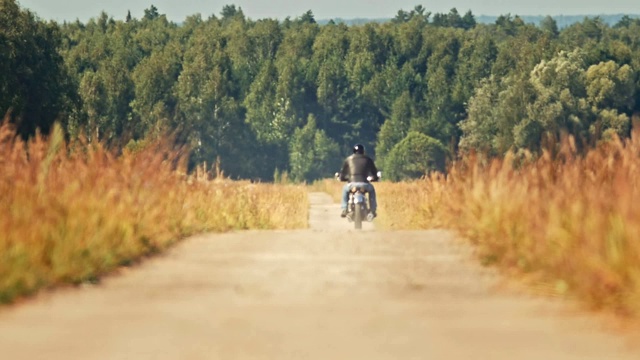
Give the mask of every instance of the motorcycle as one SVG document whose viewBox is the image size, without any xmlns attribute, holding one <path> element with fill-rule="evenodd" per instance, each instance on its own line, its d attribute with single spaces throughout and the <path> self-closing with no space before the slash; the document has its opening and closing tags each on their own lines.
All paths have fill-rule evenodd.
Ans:
<svg viewBox="0 0 640 360">
<path fill-rule="evenodd" d="M 349 222 L 353 222 L 355 229 L 362 229 L 362 225 L 363 221 L 373 222 L 374 216 L 370 211 L 369 198 L 367 188 L 363 183 L 353 183 L 350 187 L 348 194 L 347 211 L 346 217 Z M 340 180 L 340 173 L 335 173 L 336 180 Z M 380 171 L 377 174 L 378 180 L 383 175 Z M 366 179 L 370 182 L 373 181 L 373 177 L 370 176 Z"/>
</svg>

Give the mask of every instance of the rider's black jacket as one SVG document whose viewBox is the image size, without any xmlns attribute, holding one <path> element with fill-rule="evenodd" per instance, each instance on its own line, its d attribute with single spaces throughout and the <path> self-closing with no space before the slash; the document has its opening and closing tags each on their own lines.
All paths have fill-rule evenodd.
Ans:
<svg viewBox="0 0 640 360">
<path fill-rule="evenodd" d="M 378 180 L 377 174 L 378 172 L 373 160 L 369 157 L 363 154 L 354 154 L 345 159 L 340 174 L 340 181 L 359 182 L 368 182 L 367 177 L 372 175 L 373 181 Z"/>
</svg>

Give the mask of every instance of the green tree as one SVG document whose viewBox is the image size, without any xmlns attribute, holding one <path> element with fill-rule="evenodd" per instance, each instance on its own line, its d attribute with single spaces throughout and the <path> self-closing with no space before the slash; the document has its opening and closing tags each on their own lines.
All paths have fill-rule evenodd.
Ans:
<svg viewBox="0 0 640 360">
<path fill-rule="evenodd" d="M 229 174 L 238 174 L 238 145 L 243 143 L 244 129 L 240 105 L 235 96 L 235 83 L 232 78 L 231 62 L 223 47 L 224 42 L 217 22 L 213 21 L 196 30 L 184 55 L 183 68 L 177 82 L 178 116 L 174 119 L 173 128 L 179 129 L 179 138 L 193 149 L 191 164 L 197 164 L 205 161 L 212 164 L 219 158 L 222 170 Z"/>
<path fill-rule="evenodd" d="M 635 98 L 636 88 L 635 83 L 637 76 L 635 71 L 628 65 L 621 66 L 613 61 L 607 61 L 591 66 L 586 70 L 585 77 L 587 97 L 591 105 L 599 109 L 606 108 L 615 108 L 629 113 L 635 106 Z"/>
<path fill-rule="evenodd" d="M 316 23 L 314 14 L 313 13 L 311 10 L 309 10 L 303 14 L 299 19 L 299 23 L 306 24 L 304 23 L 310 24 L 314 24 Z"/>
<path fill-rule="evenodd" d="M 253 24 L 240 17 L 234 17 L 232 16 L 224 21 L 224 25 L 220 29 L 223 33 L 224 39 L 226 39 L 225 50 L 232 62 L 233 77 L 237 83 L 239 95 L 243 101 L 249 90 L 251 85 L 258 73 L 264 61 L 259 55 L 260 51 L 255 51 L 254 46 L 254 42 L 249 32 Z"/>
<path fill-rule="evenodd" d="M 234 5 L 224 5 L 220 14 L 223 20 L 228 20 L 232 19 L 236 17 L 240 17 L 244 18 L 244 16 L 243 12 L 241 8 Z"/>
<path fill-rule="evenodd" d="M 540 23 L 540 27 L 545 33 L 549 34 L 553 37 L 557 37 L 559 33 L 558 25 L 557 24 L 556 20 L 552 17 L 547 15 Z"/>
<path fill-rule="evenodd" d="M 392 23 L 397 24 L 403 23 L 408 21 L 410 17 L 408 12 L 404 10 L 400 9 L 391 21 Z"/>
<path fill-rule="evenodd" d="M 482 80 L 488 78 L 491 74 L 491 69 L 498 55 L 498 47 L 492 37 L 481 32 L 469 31 L 464 35 L 464 42 L 461 47 L 456 65 L 451 96 L 452 102 L 458 105 L 459 109 L 463 109 L 473 95 L 474 91 L 479 87 Z M 466 111 L 462 110 L 465 114 L 460 116 L 466 117 Z"/>
<path fill-rule="evenodd" d="M 576 136 L 581 139 L 587 139 L 587 130 L 592 119 L 586 99 L 584 61 L 581 51 L 577 50 L 572 52 L 561 52 L 555 57 L 549 61 L 543 61 L 535 67 L 530 76 L 530 82 L 536 91 L 536 98 L 530 105 L 527 112 L 527 117 L 532 121 L 537 123 L 544 132 L 534 138 L 538 144 L 544 134 L 548 134 L 558 138 L 565 131 Z M 519 135 L 520 127 L 516 127 L 516 138 L 525 138 Z M 528 148 L 534 144 L 526 144 Z M 525 146 L 522 142 L 520 145 Z"/>
<path fill-rule="evenodd" d="M 60 117 L 61 113 L 69 109 L 72 87 L 68 80 L 63 60 L 58 51 L 62 43 L 60 30 L 56 24 L 39 21 L 30 11 L 21 9 L 14 0 L 0 0 L 0 116 L 9 115 L 10 120 L 17 126 L 18 133 L 25 137 L 33 135 L 37 129 L 48 132 L 54 121 Z"/>
<path fill-rule="evenodd" d="M 596 117 L 595 123 L 591 125 L 589 131 L 590 135 L 598 138 L 603 135 L 616 134 L 620 136 L 627 136 L 631 125 L 630 117 L 626 114 L 631 113 L 635 107 L 636 93 L 636 81 L 637 75 L 629 65 L 621 66 L 611 60 L 590 66 L 586 71 L 585 76 L 587 99 Z"/>
<path fill-rule="evenodd" d="M 376 157 L 379 163 L 383 164 L 387 156 L 393 147 L 403 139 L 405 138 L 409 131 L 413 115 L 412 110 L 412 105 L 413 101 L 407 91 L 395 101 L 393 108 L 391 118 L 385 121 L 378 134 L 378 141 L 375 150 Z"/>
<path fill-rule="evenodd" d="M 303 23 L 293 25 L 284 31 L 282 41 L 276 53 L 275 65 L 277 69 L 278 79 L 276 90 L 276 98 L 288 103 L 291 112 L 297 119 L 306 119 L 309 114 L 320 113 L 320 108 L 317 103 L 317 89 L 316 85 L 317 73 L 317 67 L 313 61 L 313 47 L 319 28 L 317 24 Z"/>
<path fill-rule="evenodd" d="M 461 26 L 459 26 L 466 30 L 472 29 L 473 28 L 477 25 L 475 17 L 471 11 L 470 10 L 465 13 L 466 14 L 462 17 Z"/>
<path fill-rule="evenodd" d="M 535 91 L 528 78 L 525 74 L 502 77 L 490 76 L 490 78 L 484 79 L 476 89 L 468 105 L 468 117 L 458 124 L 463 133 L 459 143 L 460 149 L 465 152 L 473 150 L 490 155 L 503 155 L 510 150 L 515 150 L 520 147 L 529 145 L 536 149 L 539 144 L 539 136 L 541 132 L 538 123 L 530 122 L 526 116 L 527 108 L 535 98 Z M 518 144 L 516 147 L 515 130 L 518 126 Z"/>
<path fill-rule="evenodd" d="M 349 47 L 348 28 L 344 25 L 329 25 L 322 28 L 315 40 L 313 47 L 313 65 L 317 70 L 316 84 L 317 88 L 316 95 L 320 110 L 317 114 L 319 128 L 325 130 L 330 137 L 338 141 L 342 147 L 346 148 L 355 138 L 359 138 L 357 131 L 359 125 L 356 112 L 358 108 L 356 93 L 350 86 L 345 64 L 345 60 Z"/>
<path fill-rule="evenodd" d="M 525 25 L 524 21 L 518 16 L 512 17 L 510 13 L 506 15 L 502 15 L 498 17 L 495 23 L 497 30 L 503 33 L 508 36 L 514 36 L 518 34 L 522 29 Z"/>
<path fill-rule="evenodd" d="M 447 16 L 447 21 L 446 19 L 447 26 L 451 27 L 462 28 L 464 27 L 463 24 L 462 18 L 456 8 L 452 8 Z"/>
<path fill-rule="evenodd" d="M 295 181 L 312 181 L 318 179 L 327 177 L 338 169 L 341 161 L 338 145 L 325 134 L 325 132 L 317 128 L 314 116 L 309 116 L 307 123 L 304 127 L 296 129 L 291 140 L 290 147 L 290 176 Z"/>
<path fill-rule="evenodd" d="M 246 108 L 246 121 L 251 127 L 256 134 L 259 140 L 269 144 L 273 144 L 282 143 L 295 128 L 295 124 L 288 124 L 285 122 L 275 123 L 274 118 L 280 107 L 289 105 L 286 103 L 278 103 L 275 92 L 277 84 L 277 70 L 272 62 L 270 61 L 264 63 L 258 75 L 252 84 L 250 91 L 245 100 L 244 104 Z"/>
<path fill-rule="evenodd" d="M 395 60 L 397 68 L 401 68 L 405 63 L 409 62 L 414 68 L 425 64 L 420 64 L 424 58 L 420 56 L 423 45 L 423 31 L 427 23 L 423 18 L 415 17 L 408 22 L 399 24 L 389 30 L 391 33 L 391 37 L 389 47 L 387 51 L 391 52 L 391 57 Z"/>
<path fill-rule="evenodd" d="M 160 15 L 157 8 L 153 5 L 151 5 L 149 9 L 145 9 L 144 11 L 144 15 L 143 19 L 149 20 L 153 20 L 159 17 Z"/>
<path fill-rule="evenodd" d="M 128 141 L 132 137 L 132 133 L 134 126 L 131 122 L 131 109 L 130 105 L 134 98 L 135 94 L 134 85 L 126 61 L 126 54 L 121 53 L 108 60 L 103 61 L 97 73 L 102 84 L 106 98 L 105 107 L 100 110 L 103 115 L 104 122 L 99 126 L 103 129 L 101 138 L 108 141 L 113 144 L 121 144 Z"/>
<path fill-rule="evenodd" d="M 446 28 L 438 28 L 428 39 L 433 42 L 433 51 L 428 60 L 429 66 L 425 78 L 427 89 L 424 101 L 424 115 L 421 122 L 414 122 L 412 129 L 436 138 L 444 143 L 458 140 L 458 132 L 457 123 L 464 117 L 464 108 L 462 103 L 455 103 L 452 98 L 454 87 L 455 71 L 461 46 L 461 30 Z"/>
<path fill-rule="evenodd" d="M 276 169 L 295 170 L 297 179 L 309 179 L 324 171 L 305 168 L 304 156 L 294 154 L 293 138 L 317 142 L 336 145 L 343 151 L 358 141 L 373 148 L 380 164 L 401 163 L 399 145 L 424 136 L 435 139 L 451 151 L 475 149 L 499 156 L 509 149 L 539 150 L 546 135 L 573 134 L 592 143 L 611 134 L 628 135 L 630 118 L 640 111 L 640 76 L 640 21 L 625 19 L 613 28 L 597 17 L 561 29 L 550 16 L 537 27 L 509 14 L 500 16 L 494 24 L 478 24 L 470 11 L 463 16 L 454 8 L 443 14 L 432 14 L 419 5 L 409 11 L 399 11 L 394 21 L 349 26 L 333 22 L 319 26 L 310 10 L 294 20 L 248 19 L 236 5 L 225 5 L 219 17 L 189 16 L 180 25 L 171 22 L 152 5 L 140 20 L 116 21 L 104 12 L 86 23 L 46 24 L 18 7 L 13 0 L 0 1 L 0 116 L 12 109 L 14 122 L 31 126 L 25 133 L 61 117 L 70 137 L 85 129 L 93 141 L 96 136 L 116 146 L 164 130 L 176 132 L 178 140 L 193 148 L 192 164 L 220 159 L 224 171 L 231 176 L 270 178 Z M 313 159 L 329 151 L 314 150 Z M 316 131 L 310 130 L 310 115 Z"/>
<path fill-rule="evenodd" d="M 165 15 L 159 15 L 155 17 L 146 18 L 131 31 L 131 34 L 123 34 L 125 45 L 129 47 L 128 49 L 134 51 L 138 49 L 143 56 L 148 56 L 155 51 L 161 51 L 170 41 L 172 36 L 176 31 L 176 25 L 169 22 Z M 121 31 L 131 28 L 126 26 L 121 26 L 124 24 L 119 24 L 118 29 Z M 127 37 L 133 37 L 130 41 Z"/>
<path fill-rule="evenodd" d="M 350 87 L 360 95 L 362 90 L 371 80 L 374 74 L 378 69 L 380 63 L 377 63 L 376 45 L 378 41 L 376 31 L 373 25 L 364 25 L 364 26 L 356 28 L 350 30 L 350 39 L 349 44 L 350 46 L 345 58 L 347 78 L 349 79 Z"/>
<path fill-rule="evenodd" d="M 637 24 L 640 20 L 638 19 L 631 18 L 630 16 L 626 15 L 624 15 L 614 26 L 614 28 L 627 28 L 631 27 L 634 23 Z"/>
<path fill-rule="evenodd" d="M 393 148 L 384 162 L 384 170 L 390 180 L 395 181 L 421 177 L 433 171 L 444 171 L 447 153 L 446 149 L 441 142 L 422 133 L 411 131 L 403 140 L 397 144 Z"/>
<path fill-rule="evenodd" d="M 132 74 L 132 79 L 134 84 L 135 98 L 130 104 L 136 120 L 134 137 L 139 138 L 151 133 L 166 131 L 169 122 L 176 114 L 177 99 L 175 95 L 175 88 L 182 65 L 182 51 L 178 43 L 173 43 L 162 50 L 153 53 L 144 59 L 137 65 Z"/>
<path fill-rule="evenodd" d="M 401 96 L 404 92 L 409 91 L 409 94 L 414 100 L 422 95 L 422 78 L 416 74 L 410 64 L 406 64 L 399 70 L 395 64 L 387 63 L 382 69 L 374 74 L 371 81 L 362 89 L 363 96 L 369 104 L 375 108 L 382 118 L 387 118 L 391 117 L 393 106 L 397 98 Z"/>
<path fill-rule="evenodd" d="M 72 122 L 68 131 L 74 135 L 78 135 L 82 131 L 86 132 L 90 140 L 100 139 L 103 131 L 102 124 L 106 123 L 105 117 L 102 111 L 106 106 L 107 99 L 106 95 L 106 90 L 100 76 L 91 70 L 83 73 L 80 81 L 79 90 L 82 100 L 83 105 L 82 112 L 74 117 Z"/>
<path fill-rule="evenodd" d="M 490 154 L 503 153 L 511 146 L 512 140 L 508 142 L 507 148 L 504 148 L 494 143 L 499 131 L 498 120 L 494 114 L 498 105 L 498 98 L 500 90 L 498 83 L 494 77 L 483 79 L 479 85 L 475 90 L 475 94 L 470 100 L 468 108 L 468 117 L 459 124 L 463 134 L 460 139 L 459 148 L 464 151 L 474 150 Z M 512 128 L 508 128 L 509 133 Z"/>
<path fill-rule="evenodd" d="M 283 98 L 276 98 L 276 90 L 278 82 L 277 70 L 272 61 L 264 62 L 262 69 L 252 84 L 251 89 L 244 102 L 246 109 L 246 116 L 245 120 L 262 146 L 264 151 L 268 153 L 270 157 L 269 163 L 273 166 L 272 173 L 274 168 L 283 169 L 287 168 L 289 140 L 300 121 L 296 116 L 292 108 L 290 100 Z"/>
</svg>

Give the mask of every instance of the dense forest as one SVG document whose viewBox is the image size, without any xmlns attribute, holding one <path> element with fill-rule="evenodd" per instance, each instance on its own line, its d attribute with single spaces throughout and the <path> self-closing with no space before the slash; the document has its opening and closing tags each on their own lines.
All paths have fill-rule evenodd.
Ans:
<svg viewBox="0 0 640 360">
<path fill-rule="evenodd" d="M 556 15 L 550 16 L 556 23 L 559 29 L 561 29 L 583 21 L 586 17 L 597 18 L 609 26 L 614 26 L 624 19 L 629 20 L 640 18 L 639 14 L 602 14 L 600 15 Z M 342 23 L 349 25 L 362 25 L 371 22 L 383 23 L 395 20 L 391 18 L 349 18 L 319 19 L 317 23 L 324 25 L 331 21 Z M 537 15 L 519 15 L 518 17 L 526 23 L 540 26 L 544 21 L 548 21 L 547 16 Z M 500 16 L 490 15 L 479 15 L 474 17 L 477 23 L 482 24 L 493 24 L 498 20 Z M 404 10 L 400 10 L 399 13 L 402 14 Z M 504 17 L 509 15 L 500 15 Z"/>
<path fill-rule="evenodd" d="M 409 11 L 400 10 L 391 21 L 348 26 L 342 23 L 317 24 L 311 11 L 294 18 L 250 20 L 234 5 L 224 6 L 220 14 L 204 18 L 196 13 L 179 24 L 171 22 L 153 5 L 139 19 L 129 14 L 123 22 L 103 13 L 86 23 L 47 23 L 12 0 L 0 0 L 0 115 L 14 123 L 20 135 L 28 138 L 38 130 L 46 133 L 55 121 L 61 123 L 69 139 L 84 135 L 88 141 L 101 141 L 116 149 L 142 147 L 147 139 L 168 134 L 191 149 L 190 164 L 215 163 L 230 177 L 271 179 L 284 171 L 294 180 L 311 180 L 332 174 L 355 142 L 363 143 L 392 180 L 419 176 L 432 169 L 442 169 L 446 161 L 471 150 L 499 156 L 510 150 L 536 153 L 551 140 L 567 134 L 576 136 L 579 146 L 590 146 L 615 134 L 627 137 L 640 111 L 640 20 L 625 16 L 612 27 L 595 16 L 561 29 L 553 18 L 547 17 L 538 25 L 528 24 L 518 16 L 504 15 L 491 24 L 480 24 L 471 12 L 432 13 L 420 5 Z"/>
</svg>

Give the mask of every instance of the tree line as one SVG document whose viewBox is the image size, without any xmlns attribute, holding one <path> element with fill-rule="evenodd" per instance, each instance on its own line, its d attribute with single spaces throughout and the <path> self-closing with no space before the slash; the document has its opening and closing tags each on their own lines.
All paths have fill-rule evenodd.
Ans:
<svg viewBox="0 0 640 360">
<path fill-rule="evenodd" d="M 0 114 L 14 122 L 21 136 L 29 137 L 39 128 L 45 133 L 54 121 L 61 122 L 69 139 L 84 134 L 89 141 L 102 141 L 117 149 L 139 146 L 147 139 L 169 133 L 191 149 L 191 165 L 216 162 L 229 177 L 270 179 L 286 171 L 293 180 L 313 180 L 334 173 L 355 142 L 363 143 L 391 179 L 412 178 L 445 166 L 445 161 L 472 150 L 498 157 L 510 150 L 538 153 L 548 139 L 573 134 L 587 147 L 615 134 L 629 137 L 633 116 L 639 112 L 640 20 L 625 17 L 612 27 L 596 17 L 560 29 L 554 18 L 546 17 L 539 25 L 527 24 L 519 16 L 503 15 L 491 24 L 479 24 L 471 12 L 431 13 L 420 5 L 409 11 L 400 10 L 390 22 L 348 26 L 342 23 L 318 24 L 311 10 L 295 18 L 251 20 L 235 5 L 224 6 L 220 14 L 204 18 L 197 13 L 178 24 L 170 21 L 153 5 L 139 19 L 127 14 L 126 20 L 116 20 L 104 13 L 87 22 L 47 23 L 12 0 L 0 0 Z"/>
</svg>

